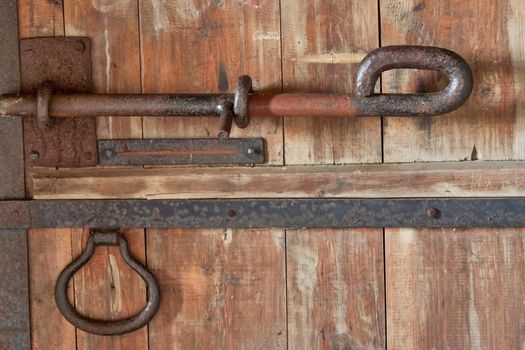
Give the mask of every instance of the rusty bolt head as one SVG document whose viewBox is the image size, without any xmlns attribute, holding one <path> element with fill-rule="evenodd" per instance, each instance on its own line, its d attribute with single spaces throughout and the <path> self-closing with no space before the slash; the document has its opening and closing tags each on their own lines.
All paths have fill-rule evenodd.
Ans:
<svg viewBox="0 0 525 350">
<path fill-rule="evenodd" d="M 106 149 L 105 152 L 106 157 L 110 158 L 110 157 L 114 156 L 114 151 L 111 149 Z"/>
<path fill-rule="evenodd" d="M 232 209 L 229 209 L 227 212 L 227 216 L 231 218 L 235 217 L 236 216 L 236 212 Z"/>
<path fill-rule="evenodd" d="M 435 208 L 428 208 L 426 211 L 426 216 L 431 219 L 439 219 L 441 216 L 441 211 Z"/>
<path fill-rule="evenodd" d="M 85 49 L 86 51 L 86 46 L 84 42 L 80 40 L 77 40 L 74 45 L 74 48 L 77 52 L 84 53 Z"/>
<path fill-rule="evenodd" d="M 39 152 L 35 150 L 32 150 L 30 154 L 31 159 L 34 160 L 38 160 L 40 156 Z"/>
</svg>

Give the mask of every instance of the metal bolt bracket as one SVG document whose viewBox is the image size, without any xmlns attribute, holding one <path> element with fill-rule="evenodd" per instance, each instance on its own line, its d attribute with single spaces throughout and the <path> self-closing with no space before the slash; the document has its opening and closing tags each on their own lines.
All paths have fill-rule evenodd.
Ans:
<svg viewBox="0 0 525 350">
<path fill-rule="evenodd" d="M 128 250 L 126 239 L 116 231 L 96 231 L 89 236 L 86 248 L 83 253 L 64 268 L 57 280 L 55 290 L 55 299 L 58 307 L 66 319 L 76 327 L 90 333 L 102 335 L 117 335 L 127 333 L 140 328 L 147 324 L 155 315 L 160 305 L 160 291 L 158 283 L 153 274 L 133 258 Z M 137 314 L 127 318 L 118 320 L 98 320 L 89 318 L 79 314 L 69 302 L 67 296 L 68 282 L 80 268 L 86 264 L 93 254 L 97 246 L 119 246 L 120 252 L 124 260 L 133 270 L 139 274 L 146 284 L 147 290 L 147 302 L 144 308 Z"/>
</svg>

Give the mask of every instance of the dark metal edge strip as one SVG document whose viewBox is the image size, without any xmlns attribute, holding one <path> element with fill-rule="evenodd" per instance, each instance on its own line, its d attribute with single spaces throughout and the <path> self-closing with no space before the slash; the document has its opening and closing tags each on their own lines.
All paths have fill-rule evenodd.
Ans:
<svg viewBox="0 0 525 350">
<path fill-rule="evenodd" d="M 101 165 L 164 165 L 187 164 L 260 164 L 265 161 L 264 140 L 260 138 L 205 139 L 143 139 L 111 140 L 98 140 L 99 161 Z"/>
<path fill-rule="evenodd" d="M 30 349 L 29 297 L 27 247 L 27 232 L 23 229 L 0 229 L 0 349 Z M 22 119 L 13 117 L 0 118 L 0 199 L 19 199 L 25 196 Z M 20 71 L 17 4 L 17 0 L 0 0 L 0 94 L 11 93 L 18 93 L 20 88 Z"/>
<path fill-rule="evenodd" d="M 191 228 L 346 228 L 355 227 L 525 227 L 525 198 L 452 198 L 430 199 L 413 198 L 385 199 L 273 199 L 197 200 L 55 200 L 9 201 L 0 202 L 0 225 L 7 228 L 21 228 L 36 227 L 40 228 L 63 227 L 124 228 L 168 228 L 172 227 Z"/>
</svg>

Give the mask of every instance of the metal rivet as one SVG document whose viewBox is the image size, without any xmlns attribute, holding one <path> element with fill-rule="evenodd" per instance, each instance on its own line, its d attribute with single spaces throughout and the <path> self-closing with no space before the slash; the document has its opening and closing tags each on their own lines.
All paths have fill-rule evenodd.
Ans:
<svg viewBox="0 0 525 350">
<path fill-rule="evenodd" d="M 77 40 L 74 46 L 75 50 L 78 52 L 82 53 L 86 50 L 86 46 L 84 42 L 80 40 Z"/>
<path fill-rule="evenodd" d="M 250 147 L 251 148 L 248 148 L 247 152 L 250 156 L 251 155 L 256 153 L 256 150 L 254 148 Z"/>
<path fill-rule="evenodd" d="M 236 216 L 236 212 L 232 209 L 229 209 L 227 212 L 227 216 L 231 218 Z"/>
<path fill-rule="evenodd" d="M 105 152 L 106 157 L 108 157 L 108 158 L 113 156 L 114 155 L 114 151 L 111 149 L 106 149 Z"/>
<path fill-rule="evenodd" d="M 36 160 L 39 159 L 40 155 L 38 151 L 34 150 L 32 150 L 30 154 L 30 156 L 32 160 Z"/>
<path fill-rule="evenodd" d="M 441 216 L 441 211 L 435 208 L 428 208 L 426 211 L 426 215 L 428 218 L 435 219 L 439 219 Z"/>
</svg>

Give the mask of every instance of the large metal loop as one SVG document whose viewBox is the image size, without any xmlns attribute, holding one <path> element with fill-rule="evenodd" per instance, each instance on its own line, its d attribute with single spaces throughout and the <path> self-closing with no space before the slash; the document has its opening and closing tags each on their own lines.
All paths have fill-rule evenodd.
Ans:
<svg viewBox="0 0 525 350">
<path fill-rule="evenodd" d="M 464 59 L 457 54 L 447 49 L 423 46 L 386 46 L 373 51 L 364 58 L 357 72 L 357 96 L 364 97 L 360 101 L 360 114 L 385 116 L 389 115 L 404 116 L 427 116 L 445 114 L 459 107 L 467 100 L 471 93 L 473 84 L 473 79 L 471 69 Z M 391 94 L 374 94 L 374 87 L 381 73 L 391 69 L 419 69 L 440 71 L 447 75 L 450 84 L 444 89 L 435 93 Z"/>
<path fill-rule="evenodd" d="M 87 332 L 100 335 L 115 335 L 127 333 L 140 328 L 147 324 L 154 316 L 158 309 L 160 304 L 160 295 L 158 283 L 152 273 L 150 272 L 130 255 L 125 238 L 115 231 L 105 232 L 98 231 L 90 235 L 85 251 L 66 267 L 59 276 L 56 284 L 55 293 L 55 299 L 58 307 L 66 319 L 76 327 Z M 133 270 L 139 274 L 146 283 L 147 291 L 147 302 L 143 310 L 139 313 L 128 318 L 116 320 L 98 320 L 89 318 L 79 314 L 69 302 L 67 296 L 67 292 L 68 282 L 73 276 L 92 256 L 97 246 L 115 246 L 118 245 L 122 256 L 125 261 Z"/>
</svg>

